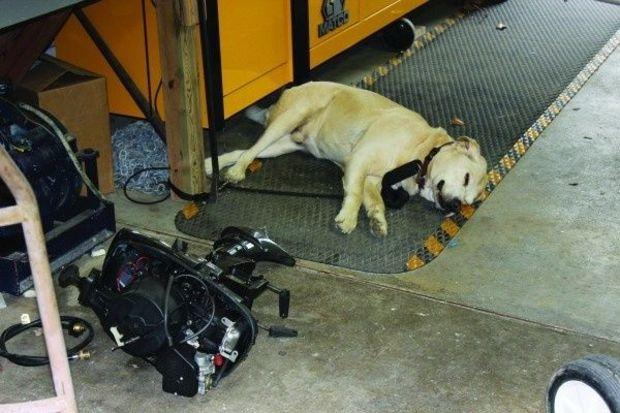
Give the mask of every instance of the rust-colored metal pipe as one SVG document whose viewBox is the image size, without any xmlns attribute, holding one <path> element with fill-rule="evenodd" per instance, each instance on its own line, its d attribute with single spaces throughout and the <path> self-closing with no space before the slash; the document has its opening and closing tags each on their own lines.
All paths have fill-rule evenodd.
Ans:
<svg viewBox="0 0 620 413">
<path fill-rule="evenodd" d="M 35 288 L 38 308 L 42 324 L 46 346 L 50 364 L 56 397 L 47 399 L 20 403 L 0 405 L 0 412 L 39 412 L 77 412 L 77 408 L 57 303 L 55 295 L 48 256 L 37 203 L 34 193 L 29 183 L 2 145 L 0 145 L 0 176 L 13 195 L 17 205 L 0 209 L 0 226 L 21 223 L 25 238 L 31 271 Z"/>
</svg>

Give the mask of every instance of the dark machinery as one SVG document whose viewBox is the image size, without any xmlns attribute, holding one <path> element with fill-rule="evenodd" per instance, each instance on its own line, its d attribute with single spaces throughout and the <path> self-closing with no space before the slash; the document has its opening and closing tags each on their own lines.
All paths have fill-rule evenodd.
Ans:
<svg viewBox="0 0 620 413">
<path fill-rule="evenodd" d="M 80 291 L 79 302 L 96 313 L 106 334 L 115 342 L 115 347 L 151 363 L 163 376 L 162 387 L 164 391 L 185 396 L 193 396 L 215 386 L 246 357 L 257 337 L 258 325 L 250 310 L 254 299 L 267 289 L 279 295 L 279 315 L 284 318 L 288 316 L 289 292 L 272 285 L 260 276 L 254 274 L 255 264 L 260 261 L 270 261 L 290 266 L 294 265 L 294 259 L 262 233 L 245 228 L 230 227 L 223 231 L 212 252 L 205 258 L 196 258 L 184 252 L 187 246 L 177 240 L 172 247 L 134 231 L 121 229 L 114 239 L 100 271 L 94 269 L 88 277 L 80 278 L 76 267 L 70 267 L 59 275 L 60 286 L 76 285 Z M 292 330 L 279 328 L 290 336 L 297 334 Z"/>
<path fill-rule="evenodd" d="M 7 98 L 8 86 L 0 84 L 0 142 L 27 178 L 35 193 L 39 207 L 43 228 L 46 235 L 47 249 L 53 271 L 72 261 L 114 234 L 115 226 L 113 204 L 103 199 L 97 188 L 96 160 L 98 152 L 87 149 L 78 153 L 75 139 L 67 131 L 52 115 L 38 108 Z M 0 227 L 0 291 L 18 295 L 32 286 L 24 239 L 20 228 L 16 226 Z M 0 207 L 14 205 L 14 199 L 4 184 L 0 180 Z"/>
</svg>

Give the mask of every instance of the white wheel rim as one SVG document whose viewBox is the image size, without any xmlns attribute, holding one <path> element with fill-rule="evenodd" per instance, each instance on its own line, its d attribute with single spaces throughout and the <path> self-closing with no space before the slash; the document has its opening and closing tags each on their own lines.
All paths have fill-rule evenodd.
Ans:
<svg viewBox="0 0 620 413">
<path fill-rule="evenodd" d="M 554 413 L 612 413 L 608 405 L 596 390 L 584 382 L 577 380 L 569 380 L 560 385 L 556 393 L 554 401 Z"/>
</svg>

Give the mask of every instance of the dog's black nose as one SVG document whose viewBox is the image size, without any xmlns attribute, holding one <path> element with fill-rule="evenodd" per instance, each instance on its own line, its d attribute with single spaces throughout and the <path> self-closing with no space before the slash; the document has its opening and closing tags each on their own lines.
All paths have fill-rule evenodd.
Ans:
<svg viewBox="0 0 620 413">
<path fill-rule="evenodd" d="M 447 209 L 452 212 L 459 212 L 461 205 L 462 204 L 460 200 L 455 198 L 456 199 L 453 199 L 447 203 Z"/>
</svg>

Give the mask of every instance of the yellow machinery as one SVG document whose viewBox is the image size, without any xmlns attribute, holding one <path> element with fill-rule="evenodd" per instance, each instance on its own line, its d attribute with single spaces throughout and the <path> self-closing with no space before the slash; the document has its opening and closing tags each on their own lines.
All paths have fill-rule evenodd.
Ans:
<svg viewBox="0 0 620 413">
<path fill-rule="evenodd" d="M 427 2 L 427 0 L 322 0 L 309 0 L 310 68 L 313 68 L 341 52 L 401 17 L 412 10 Z M 335 26 L 332 31 L 325 31 L 330 29 L 330 18 L 334 20 L 331 26 Z"/>
<path fill-rule="evenodd" d="M 210 94 L 218 114 L 213 118 L 220 125 L 226 119 L 265 96 L 292 82 L 306 79 L 310 70 L 404 15 L 428 0 L 246 0 L 228 1 L 206 0 L 207 4 L 212 3 L 210 10 L 217 10 L 217 20 L 207 15 L 206 24 L 219 24 L 219 38 L 209 38 L 213 42 L 219 42 L 219 50 L 216 57 L 221 67 L 209 67 L 209 75 L 218 78 L 222 93 Z M 156 15 L 154 5 L 156 0 L 102 0 L 82 9 L 95 29 L 151 107 L 155 106 L 163 118 L 163 100 L 157 90 L 161 79 Z M 72 16 L 57 37 L 56 44 L 58 57 L 97 73 L 103 74 L 107 79 L 110 109 L 114 113 L 136 117 L 148 116 L 132 96 L 102 54 L 100 48 L 94 47 L 82 21 Z M 203 126 L 207 126 L 205 97 L 202 92 Z M 200 64 L 201 81 L 204 85 L 204 73 Z"/>
</svg>

